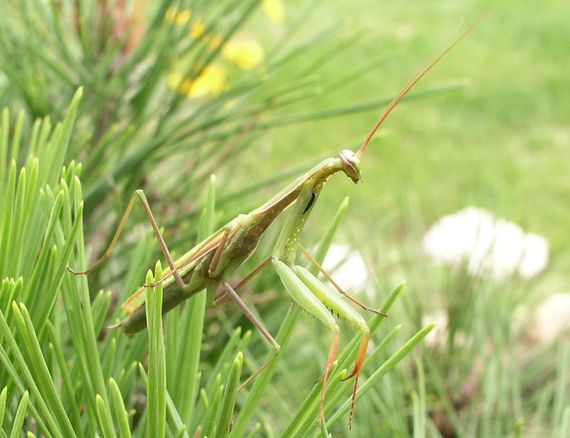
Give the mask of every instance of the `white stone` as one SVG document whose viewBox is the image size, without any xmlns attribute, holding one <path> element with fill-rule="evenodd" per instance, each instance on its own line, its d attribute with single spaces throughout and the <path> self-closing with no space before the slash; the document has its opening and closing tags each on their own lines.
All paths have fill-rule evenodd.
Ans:
<svg viewBox="0 0 570 438">
<path fill-rule="evenodd" d="M 332 278 L 336 281 L 341 288 L 347 292 L 360 293 L 365 292 L 368 287 L 370 275 L 365 262 L 359 251 L 354 250 L 347 245 L 332 244 L 327 254 L 323 263 L 323 267 L 327 272 L 331 273 Z"/>
<path fill-rule="evenodd" d="M 568 336 L 567 330 L 570 330 L 570 293 L 567 292 L 563 293 L 557 293 L 548 297 L 539 305 L 534 313 L 530 334 L 533 339 L 540 343 L 546 343 L 554 341 L 557 337 L 566 334 Z"/>
<path fill-rule="evenodd" d="M 438 262 L 452 266 L 466 264 L 468 271 L 473 275 L 479 276 L 488 274 L 497 279 L 502 279 L 518 272 L 524 279 L 530 279 L 537 275 L 545 269 L 548 263 L 549 244 L 545 237 L 532 233 L 527 233 L 519 226 L 512 222 L 494 217 L 491 213 L 483 209 L 475 207 L 469 207 L 456 213 L 444 217 L 431 226 L 424 236 L 423 243 L 425 251 Z"/>
</svg>

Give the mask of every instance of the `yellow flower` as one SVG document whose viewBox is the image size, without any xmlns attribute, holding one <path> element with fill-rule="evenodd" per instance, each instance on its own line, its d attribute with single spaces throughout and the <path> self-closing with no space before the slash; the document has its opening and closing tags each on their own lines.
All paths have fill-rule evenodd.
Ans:
<svg viewBox="0 0 570 438">
<path fill-rule="evenodd" d="M 184 93 L 189 97 L 203 97 L 209 95 L 215 95 L 221 93 L 224 89 L 226 85 L 226 72 L 220 65 L 212 64 L 205 68 L 200 76 L 193 80 L 185 80 L 180 87 L 180 91 Z"/>
<path fill-rule="evenodd" d="M 275 23 L 279 24 L 283 23 L 285 16 L 283 5 L 281 0 L 263 0 L 262 5 L 264 11 L 268 18 Z"/>
<path fill-rule="evenodd" d="M 222 52 L 224 58 L 235 64 L 244 70 L 250 70 L 256 67 L 263 62 L 265 55 L 263 47 L 255 40 L 242 40 L 240 41 L 230 41 L 223 47 Z"/>
<path fill-rule="evenodd" d="M 199 18 L 195 20 L 190 29 L 189 34 L 192 38 L 198 39 L 205 35 L 206 31 L 206 27 L 202 19 Z"/>
<path fill-rule="evenodd" d="M 180 10 L 176 7 L 169 7 L 166 13 L 166 19 L 171 22 L 177 25 L 183 26 L 189 22 L 192 16 L 191 10 L 187 9 Z"/>
</svg>

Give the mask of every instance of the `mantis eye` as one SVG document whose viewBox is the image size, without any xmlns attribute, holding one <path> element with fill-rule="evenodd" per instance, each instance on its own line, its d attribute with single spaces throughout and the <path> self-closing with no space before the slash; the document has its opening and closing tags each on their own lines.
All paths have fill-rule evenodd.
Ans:
<svg viewBox="0 0 570 438">
<path fill-rule="evenodd" d="M 357 155 L 352 151 L 347 149 L 340 152 L 339 156 L 345 166 L 345 171 L 349 177 L 354 181 L 352 182 L 358 183 L 362 179 L 361 175 L 360 166 L 360 161 Z"/>
</svg>

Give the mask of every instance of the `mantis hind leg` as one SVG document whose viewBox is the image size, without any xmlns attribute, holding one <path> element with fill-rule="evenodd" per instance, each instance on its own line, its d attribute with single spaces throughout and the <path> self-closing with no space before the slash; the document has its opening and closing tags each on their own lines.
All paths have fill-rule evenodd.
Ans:
<svg viewBox="0 0 570 438">
<path fill-rule="evenodd" d="M 88 268 L 83 271 L 76 271 L 68 267 L 67 270 L 76 275 L 86 275 L 95 269 L 111 256 L 126 225 L 127 221 L 131 214 L 137 199 L 140 201 L 146 214 L 155 235 L 159 243 L 160 248 L 163 253 L 172 272 L 179 287 L 183 289 L 186 285 L 179 273 L 169 249 L 165 241 L 145 195 L 142 190 L 136 190 L 133 194 L 114 234 L 111 242 L 101 257 Z"/>
</svg>

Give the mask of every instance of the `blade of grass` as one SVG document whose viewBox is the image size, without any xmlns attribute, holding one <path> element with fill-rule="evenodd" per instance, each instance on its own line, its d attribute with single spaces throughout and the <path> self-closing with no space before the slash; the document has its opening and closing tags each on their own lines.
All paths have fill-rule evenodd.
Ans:
<svg viewBox="0 0 570 438">
<path fill-rule="evenodd" d="M 47 328 L 48 338 L 50 341 L 49 346 L 58 365 L 61 375 L 63 391 L 68 401 L 66 405 L 66 410 L 70 416 L 73 427 L 79 436 L 83 436 L 82 423 L 80 417 L 80 404 L 76 399 L 74 391 L 74 380 L 72 379 L 68 365 L 65 360 L 61 338 L 57 336 L 54 326 L 50 323 L 48 323 Z"/>
<path fill-rule="evenodd" d="M 27 365 L 27 363 L 9 326 L 4 315 L 0 310 L 0 340 L 5 340 L 12 354 L 8 354 L 4 347 L 4 344 L 0 343 L 0 360 L 12 381 L 22 393 L 26 391 L 26 386 L 31 390 L 34 402 L 30 405 L 30 409 L 39 426 L 48 435 L 56 435 L 61 434 L 60 428 L 36 383 Z M 14 364 L 19 365 L 19 372 L 16 368 Z M 38 408 L 34 407 L 37 402 Z"/>
<path fill-rule="evenodd" d="M 0 126 L 0 181 L 4 182 L 6 175 L 6 166 L 8 162 L 9 150 L 8 151 L 9 137 L 9 131 L 10 127 L 9 120 L 9 108 L 3 108 Z"/>
<path fill-rule="evenodd" d="M 16 190 L 16 179 L 17 169 L 15 161 L 12 159 L 9 165 L 8 180 L 6 185 L 7 189 L 3 195 L 5 210 L 4 208 L 3 221 L 3 226 L 1 238 L 2 244 L 0 247 L 0 271 L 5 275 L 8 273 L 7 268 L 7 256 L 11 241 L 13 214 L 13 206 Z"/>
<path fill-rule="evenodd" d="M 118 425 L 119 436 L 123 438 L 131 438 L 131 433 L 129 423 L 129 416 L 123 401 L 123 397 L 119 388 L 116 382 L 113 378 L 109 378 L 109 386 L 111 398 L 112 410 L 115 414 L 115 418 L 117 419 Z"/>
<path fill-rule="evenodd" d="M 216 438 L 222 438 L 227 437 L 230 429 L 232 416 L 235 406 L 236 397 L 240 379 L 243 363 L 243 352 L 238 352 L 231 368 L 225 387 L 224 394 L 222 400 L 222 406 L 219 412 L 219 416 L 217 420 L 217 427 L 215 435 Z"/>
<path fill-rule="evenodd" d="M 154 436 L 158 437 L 165 436 L 166 428 L 166 382 L 164 340 L 162 328 L 162 307 L 163 285 L 159 282 L 162 278 L 162 268 L 159 260 L 156 265 L 154 277 L 150 270 L 145 280 L 145 284 L 151 284 L 157 281 L 159 286 L 147 290 L 147 303 L 146 308 L 149 336 L 149 367 L 147 389 L 147 417 L 148 425 L 147 429 L 150 436 Z"/>
<path fill-rule="evenodd" d="M 23 339 L 23 343 L 26 347 L 28 352 L 28 362 L 33 377 L 44 397 L 48 403 L 59 425 L 66 436 L 72 437 L 76 436 L 66 411 L 61 402 L 61 401 L 51 377 L 49 369 L 42 352 L 41 347 L 29 314 L 27 309 L 23 303 L 17 304 L 15 301 L 12 306 L 13 313 L 19 328 L 18 332 Z"/>
<path fill-rule="evenodd" d="M 23 425 L 26 418 L 26 412 L 28 404 L 29 398 L 29 394 L 26 390 L 23 395 L 21 400 L 18 406 L 12 427 L 11 433 L 10 434 L 10 438 L 16 438 L 20 437 L 23 429 Z"/>
<path fill-rule="evenodd" d="M 182 422 L 180 414 L 176 407 L 175 403 L 169 393 L 167 391 L 166 396 L 167 409 L 173 424 L 176 432 L 176 436 L 179 436 L 188 438 L 187 428 L 186 424 Z M 145 370 L 142 364 L 138 362 L 137 366 L 143 381 L 143 385 L 148 385 L 148 378 Z"/>
<path fill-rule="evenodd" d="M 5 417 L 5 413 L 7 397 L 7 387 L 4 387 L 2 391 L 0 393 L 0 430 L 2 430 L 3 422 Z"/>
<path fill-rule="evenodd" d="M 95 398 L 96 401 L 97 415 L 101 430 L 104 438 L 115 438 L 115 429 L 111 419 L 108 413 L 109 409 L 105 406 L 105 402 L 103 398 L 98 394 L 97 394 Z"/>
<path fill-rule="evenodd" d="M 219 424 L 217 424 L 216 420 L 220 411 L 220 406 L 224 391 L 224 385 L 221 384 L 215 387 L 215 391 L 208 405 L 207 413 L 206 417 L 201 420 L 205 423 L 198 426 L 197 431 L 201 428 L 203 429 L 203 436 L 212 436 L 216 431 L 217 427 L 219 427 Z M 221 377 L 219 374 L 217 377 L 221 381 Z"/>
</svg>

